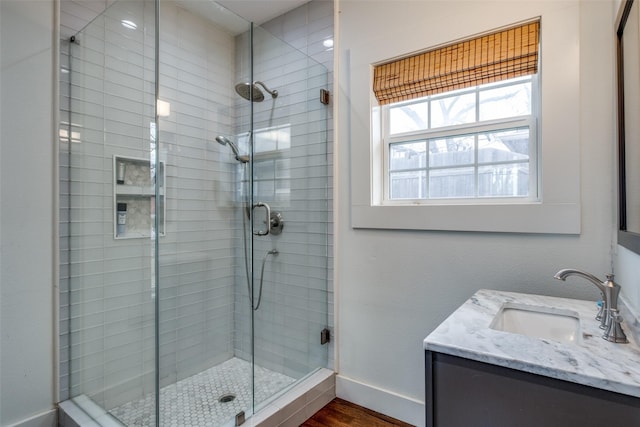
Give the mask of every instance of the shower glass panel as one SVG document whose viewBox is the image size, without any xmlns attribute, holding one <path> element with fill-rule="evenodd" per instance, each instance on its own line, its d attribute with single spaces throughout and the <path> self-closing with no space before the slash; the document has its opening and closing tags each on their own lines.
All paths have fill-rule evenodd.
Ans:
<svg viewBox="0 0 640 427">
<path fill-rule="evenodd" d="M 247 418 L 317 369 L 327 366 L 328 346 L 320 341 L 328 322 L 327 302 L 329 213 L 328 195 L 327 106 L 320 103 L 320 90 L 327 88 L 327 69 L 264 30 L 209 0 L 131 1 L 117 1 L 76 36 L 70 47 L 70 114 L 66 125 L 69 166 L 69 388 L 71 397 L 86 410 L 127 426 L 231 426 L 242 412 Z"/>
<path fill-rule="evenodd" d="M 69 316 L 68 327 L 68 388 L 70 396 L 79 404 L 94 414 L 146 397 L 155 400 L 154 289 L 154 255 L 152 238 L 153 180 L 150 158 L 153 146 L 152 133 L 154 121 L 155 77 L 155 1 L 126 1 L 115 3 L 75 36 L 69 47 L 70 58 L 68 83 L 69 111 L 61 128 L 68 165 L 63 185 L 69 198 L 61 201 L 68 210 L 68 293 Z M 155 424 L 154 412 L 149 413 L 150 424 Z"/>
<path fill-rule="evenodd" d="M 320 90 L 327 88 L 328 73 L 325 67 L 258 26 L 253 30 L 253 80 L 267 83 L 270 90 L 277 90 L 277 99 L 265 93 L 264 102 L 253 103 L 253 203 L 264 202 L 270 206 L 271 214 L 281 213 L 284 226 L 281 233 L 253 237 L 254 306 L 261 305 L 254 312 L 253 348 L 255 367 L 255 405 L 263 403 L 271 394 L 258 392 L 265 387 L 273 392 L 327 364 L 327 345 L 321 344 L 321 332 L 327 325 L 327 252 L 328 248 L 327 145 L 327 106 L 320 102 Z M 263 370 L 283 375 L 283 382 L 277 384 L 262 374 Z M 256 208 L 254 226 L 262 230 L 265 220 Z M 240 295 L 238 314 L 249 308 Z M 238 333 L 237 338 L 249 344 L 248 334 Z"/>
<path fill-rule="evenodd" d="M 251 164 L 238 161 L 232 148 L 241 156 L 249 155 L 236 134 L 234 104 L 238 96 L 234 90 L 236 62 L 250 66 L 250 39 L 241 35 L 250 33 L 250 23 L 213 3 L 197 1 L 160 2 L 159 100 L 169 106 L 169 112 L 159 117 L 159 158 L 166 166 L 166 234 L 159 237 L 159 375 L 160 381 L 159 414 L 161 426 L 231 425 L 237 413 L 244 412 L 248 418 L 252 405 L 252 360 L 234 357 L 234 293 L 237 286 L 247 287 L 246 275 L 236 277 L 236 271 L 244 271 L 246 250 L 246 266 L 251 267 L 251 239 L 243 247 L 242 232 L 250 236 L 249 222 L 238 215 L 249 202 L 240 199 L 237 190 L 243 176 L 247 176 Z M 246 126 L 242 133 L 247 135 L 251 127 Z"/>
</svg>

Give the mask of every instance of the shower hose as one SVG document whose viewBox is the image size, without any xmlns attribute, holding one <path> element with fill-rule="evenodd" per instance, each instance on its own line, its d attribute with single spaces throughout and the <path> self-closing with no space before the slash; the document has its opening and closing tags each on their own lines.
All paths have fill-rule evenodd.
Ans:
<svg viewBox="0 0 640 427">
<path fill-rule="evenodd" d="M 277 249 L 273 249 L 267 252 L 264 256 L 262 262 L 259 286 L 259 290 L 257 303 L 254 308 L 250 282 L 248 262 L 248 255 L 246 237 L 246 221 L 250 211 L 248 210 L 242 214 L 243 220 L 243 238 L 244 256 L 245 272 L 247 283 L 248 296 L 253 311 L 257 311 L 261 304 L 263 287 L 264 271 L 266 261 L 269 255 L 276 255 L 279 253 Z M 243 164 L 241 181 L 244 182 L 246 168 L 244 164 Z"/>
</svg>

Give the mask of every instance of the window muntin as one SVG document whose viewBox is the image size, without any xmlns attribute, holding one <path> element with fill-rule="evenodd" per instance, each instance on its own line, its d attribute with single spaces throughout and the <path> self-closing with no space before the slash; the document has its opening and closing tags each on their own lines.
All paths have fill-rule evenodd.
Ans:
<svg viewBox="0 0 640 427">
<path fill-rule="evenodd" d="M 536 200 L 538 196 L 537 167 L 537 122 L 535 112 L 537 79 L 534 75 L 420 99 L 415 101 L 382 106 L 385 174 L 385 204 L 413 202 L 426 203 L 434 200 L 477 199 Z"/>
</svg>

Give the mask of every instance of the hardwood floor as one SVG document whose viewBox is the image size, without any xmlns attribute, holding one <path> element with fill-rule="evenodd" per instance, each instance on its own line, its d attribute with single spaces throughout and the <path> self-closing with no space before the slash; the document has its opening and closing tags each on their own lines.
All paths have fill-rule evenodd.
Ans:
<svg viewBox="0 0 640 427">
<path fill-rule="evenodd" d="M 347 426 L 364 427 L 414 427 L 408 424 L 344 400 L 336 398 L 305 422 L 301 427 L 343 427 Z"/>
</svg>

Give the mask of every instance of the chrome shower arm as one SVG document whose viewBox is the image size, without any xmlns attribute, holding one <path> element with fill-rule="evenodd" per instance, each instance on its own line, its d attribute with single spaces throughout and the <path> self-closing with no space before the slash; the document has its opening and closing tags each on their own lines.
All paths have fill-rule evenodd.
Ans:
<svg viewBox="0 0 640 427">
<path fill-rule="evenodd" d="M 278 91 L 276 90 L 270 90 L 263 82 L 259 81 L 255 81 L 254 84 L 262 86 L 263 89 L 273 97 L 271 98 L 277 98 L 278 94 Z"/>
</svg>

